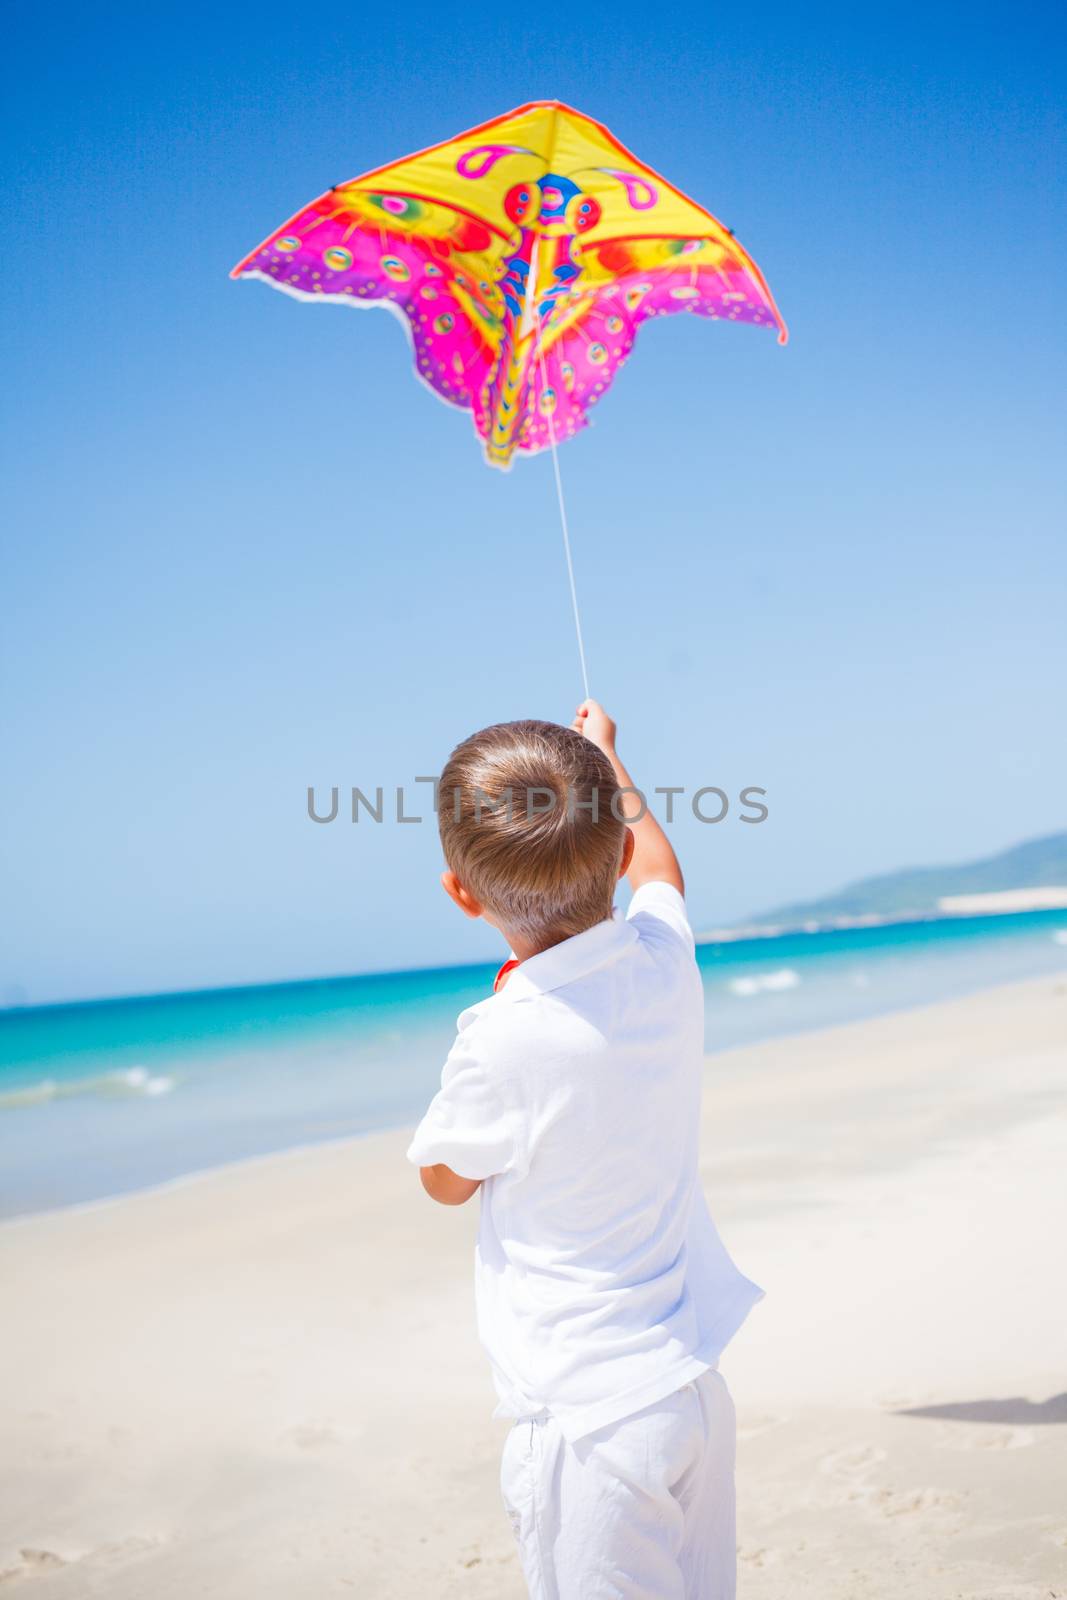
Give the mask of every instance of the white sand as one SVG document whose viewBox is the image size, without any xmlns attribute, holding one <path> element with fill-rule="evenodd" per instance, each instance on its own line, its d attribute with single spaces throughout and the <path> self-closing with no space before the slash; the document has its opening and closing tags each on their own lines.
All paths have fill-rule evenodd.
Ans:
<svg viewBox="0 0 1067 1600">
<path fill-rule="evenodd" d="M 495 1481 L 503 1425 L 489 1421 L 490 1386 L 473 1330 L 469 1256 L 476 1212 L 433 1207 L 402 1160 L 403 1136 L 390 1135 L 227 1169 L 170 1189 L 0 1228 L 4 1354 L 0 1379 L 0 1579 L 5 1593 L 118 1600 L 359 1596 L 519 1600 L 523 1593 Z M 722 1056 L 709 1063 L 705 1145 L 711 1202 L 738 1262 L 769 1290 L 722 1363 L 739 1405 L 740 1600 L 1043 1600 L 1067 1595 L 1067 1181 L 1067 983 L 1046 979 L 916 1012 Z"/>
<path fill-rule="evenodd" d="M 1050 909 L 1067 908 L 1067 886 L 1045 886 L 1038 888 L 995 891 L 947 896 L 939 899 L 937 908 L 944 913 L 967 916 L 1012 913 Z"/>
</svg>

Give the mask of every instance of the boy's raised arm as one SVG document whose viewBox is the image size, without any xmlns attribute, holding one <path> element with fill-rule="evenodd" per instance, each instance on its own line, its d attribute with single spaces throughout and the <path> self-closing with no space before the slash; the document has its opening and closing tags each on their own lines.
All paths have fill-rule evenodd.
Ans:
<svg viewBox="0 0 1067 1600">
<path fill-rule="evenodd" d="M 634 850 L 626 875 L 633 891 L 649 882 L 666 882 L 684 894 L 684 880 L 676 855 L 661 826 L 637 793 L 627 793 L 623 800 L 623 813 L 634 838 Z M 588 698 L 579 705 L 572 727 L 590 739 L 607 756 L 613 767 L 620 788 L 634 791 L 635 785 L 619 758 L 615 749 L 616 725 L 597 701 Z"/>
</svg>

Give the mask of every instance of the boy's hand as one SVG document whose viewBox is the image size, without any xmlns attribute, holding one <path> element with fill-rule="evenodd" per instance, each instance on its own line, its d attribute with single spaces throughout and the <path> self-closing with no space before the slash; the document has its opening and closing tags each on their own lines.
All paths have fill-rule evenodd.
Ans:
<svg viewBox="0 0 1067 1600">
<path fill-rule="evenodd" d="M 620 788 L 626 792 L 623 802 L 623 815 L 629 826 L 634 843 L 626 874 L 633 890 L 650 881 L 669 883 L 684 894 L 684 879 L 674 851 L 658 822 L 648 809 L 619 758 L 615 748 L 616 724 L 597 701 L 587 698 L 577 708 L 572 729 L 590 739 L 609 760 Z"/>
<path fill-rule="evenodd" d="M 578 706 L 574 720 L 571 725 L 573 730 L 586 736 L 610 758 L 615 752 L 616 724 L 595 699 L 586 699 Z"/>
</svg>

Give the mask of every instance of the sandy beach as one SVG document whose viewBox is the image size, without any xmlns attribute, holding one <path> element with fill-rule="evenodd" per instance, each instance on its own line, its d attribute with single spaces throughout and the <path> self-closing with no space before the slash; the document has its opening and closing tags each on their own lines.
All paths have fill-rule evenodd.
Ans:
<svg viewBox="0 0 1067 1600">
<path fill-rule="evenodd" d="M 524 1592 L 496 1488 L 503 1424 L 491 1421 L 490 1381 L 474 1334 L 470 1261 L 476 1211 L 434 1208 L 403 1160 L 403 1132 L 233 1166 L 165 1189 L 0 1227 L 5 1355 L 0 1383 L 0 1584 L 40 1600 L 359 1595 L 404 1600 L 423 1594 L 518 1600 Z M 1067 1279 L 1062 1264 L 1067 1218 L 1067 982 L 1046 977 L 949 1003 L 708 1058 L 703 1172 L 717 1220 L 738 1263 L 768 1291 L 722 1362 L 739 1411 L 739 1563 L 741 1600 L 1047 1600 L 1067 1593 Z"/>
</svg>

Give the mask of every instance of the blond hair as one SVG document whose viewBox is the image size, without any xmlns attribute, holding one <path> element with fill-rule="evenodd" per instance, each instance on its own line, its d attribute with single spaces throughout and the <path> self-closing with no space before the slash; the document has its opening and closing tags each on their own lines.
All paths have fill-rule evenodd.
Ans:
<svg viewBox="0 0 1067 1600">
<path fill-rule="evenodd" d="M 610 917 L 625 837 L 618 786 L 609 759 L 585 736 L 553 723 L 526 720 L 490 726 L 458 744 L 445 766 L 438 788 L 438 823 L 446 861 L 461 883 L 507 930 L 545 948 Z"/>
</svg>

